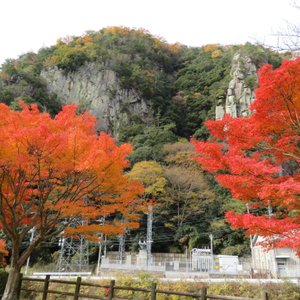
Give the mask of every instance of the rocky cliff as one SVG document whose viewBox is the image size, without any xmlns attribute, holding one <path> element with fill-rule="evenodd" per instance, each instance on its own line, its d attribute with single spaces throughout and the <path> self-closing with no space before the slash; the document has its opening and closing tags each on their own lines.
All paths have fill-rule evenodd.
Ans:
<svg viewBox="0 0 300 300">
<path fill-rule="evenodd" d="M 74 72 L 65 73 L 56 67 L 45 69 L 41 71 L 41 76 L 46 83 L 49 93 L 57 95 L 59 101 L 63 103 L 77 103 L 82 110 L 86 110 L 93 114 L 97 119 L 98 123 L 98 129 L 103 129 L 115 135 L 121 125 L 125 126 L 134 115 L 146 123 L 152 119 L 152 112 L 143 99 L 139 96 L 135 90 L 131 89 L 129 90 L 121 88 L 119 80 L 115 72 L 98 63 L 86 63 Z"/>
<path fill-rule="evenodd" d="M 257 70 L 255 65 L 248 56 L 243 56 L 239 53 L 236 53 L 233 58 L 232 63 L 231 72 L 230 74 L 232 78 L 229 84 L 226 97 L 225 103 L 220 100 L 216 108 L 216 119 L 222 119 L 225 113 L 229 114 L 235 118 L 241 116 L 246 116 L 250 114 L 249 107 L 255 98 L 254 89 L 256 87 L 258 78 L 257 77 Z"/>
<path fill-rule="evenodd" d="M 153 113 L 149 105 L 139 95 L 134 89 L 126 89 L 122 88 L 116 72 L 102 64 L 89 62 L 80 67 L 74 72 L 65 72 L 56 67 L 49 68 L 42 70 L 41 75 L 46 84 L 49 93 L 56 95 L 59 101 L 63 103 L 71 103 L 75 102 L 82 110 L 86 110 L 93 114 L 98 120 L 98 129 L 102 129 L 111 133 L 117 137 L 120 126 L 126 126 L 130 121 L 133 116 L 137 117 L 145 123 L 149 123 L 153 118 Z M 216 108 L 216 119 L 223 119 L 225 112 L 234 117 L 249 115 L 249 107 L 255 96 L 253 91 L 257 83 L 257 70 L 255 65 L 249 57 L 236 53 L 233 58 L 230 75 L 232 79 L 229 84 L 225 101 L 220 101 Z"/>
</svg>

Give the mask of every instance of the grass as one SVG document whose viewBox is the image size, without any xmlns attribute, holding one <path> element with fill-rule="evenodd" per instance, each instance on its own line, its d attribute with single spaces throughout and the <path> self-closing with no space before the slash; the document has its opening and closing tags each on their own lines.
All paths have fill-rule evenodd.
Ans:
<svg viewBox="0 0 300 300">
<path fill-rule="evenodd" d="M 208 294 L 247 297 L 260 299 L 262 291 L 268 291 L 271 300 L 300 300 L 300 287 L 297 285 L 287 281 L 287 282 L 281 284 L 265 283 L 256 284 L 236 281 L 238 282 L 211 283 L 179 281 L 175 282 L 167 281 L 161 282 L 155 277 L 147 273 L 140 273 L 137 277 L 121 274 L 116 276 L 116 286 L 126 286 L 144 288 L 150 288 L 153 282 L 157 283 L 158 289 L 170 290 L 174 291 L 196 293 L 200 292 L 201 287 L 206 286 L 208 289 Z M 123 291 L 117 291 L 115 296 L 131 299 L 150 299 L 150 294 L 141 292 Z M 81 293 L 95 295 L 104 296 L 107 291 L 103 288 L 85 287 L 81 287 Z M 70 292 L 74 292 L 74 285 L 66 285 L 55 283 L 51 283 L 49 288 L 53 290 L 58 290 Z M 158 293 L 157 300 L 185 300 L 192 299 L 189 297 L 171 296 L 160 294 Z M 23 293 L 21 299 L 41 299 L 41 294 L 33 293 Z M 46 299 L 53 300 L 59 300 L 72 299 L 72 297 L 54 295 L 52 294 Z M 37 288 L 39 284 L 39 289 L 43 288 L 40 283 L 35 283 L 24 282 L 24 286 L 32 288 Z M 96 281 L 94 280 L 91 282 L 109 286 L 109 280 L 100 280 Z M 83 282 L 87 282 L 87 279 L 83 279 Z"/>
</svg>

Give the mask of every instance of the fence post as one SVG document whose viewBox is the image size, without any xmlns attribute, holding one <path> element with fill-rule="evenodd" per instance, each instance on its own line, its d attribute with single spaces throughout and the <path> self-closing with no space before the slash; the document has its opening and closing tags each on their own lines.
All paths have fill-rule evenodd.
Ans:
<svg viewBox="0 0 300 300">
<path fill-rule="evenodd" d="M 151 290 L 151 300 L 156 300 L 156 290 L 157 284 L 156 283 L 152 283 Z"/>
<path fill-rule="evenodd" d="M 109 294 L 108 299 L 111 300 L 112 300 L 114 296 L 114 292 L 115 280 L 111 280 L 110 283 Z"/>
<path fill-rule="evenodd" d="M 81 281 L 81 277 L 77 277 L 77 279 L 75 289 L 74 296 L 74 300 L 78 300 L 79 298 L 80 291 Z"/>
<path fill-rule="evenodd" d="M 20 299 L 21 288 L 22 284 L 23 275 L 21 272 L 18 277 L 18 284 L 17 291 L 16 296 L 17 294 L 17 299 Z"/>
<path fill-rule="evenodd" d="M 43 289 L 43 293 L 42 300 L 46 300 L 47 298 L 49 283 L 50 279 L 50 275 L 46 275 L 46 276 Z"/>
<path fill-rule="evenodd" d="M 201 300 L 207 300 L 207 287 L 202 287 L 201 290 Z"/>
<path fill-rule="evenodd" d="M 268 294 L 266 291 L 262 291 L 261 299 L 264 300 L 268 300 L 269 299 Z"/>
</svg>

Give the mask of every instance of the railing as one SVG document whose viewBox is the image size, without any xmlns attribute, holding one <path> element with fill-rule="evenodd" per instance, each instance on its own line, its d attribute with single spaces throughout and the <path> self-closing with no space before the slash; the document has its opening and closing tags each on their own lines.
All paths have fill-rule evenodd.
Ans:
<svg viewBox="0 0 300 300">
<path fill-rule="evenodd" d="M 140 292 L 147 293 L 150 298 L 147 299 L 156 300 L 158 294 L 173 295 L 191 297 L 189 298 L 200 300 L 216 299 L 223 300 L 268 300 L 268 294 L 265 292 L 262 293 L 261 298 L 255 298 L 239 297 L 218 295 L 208 294 L 206 286 L 200 289 L 199 293 L 193 293 L 170 291 L 158 289 L 156 283 L 152 283 L 151 288 L 142 288 L 119 286 L 115 285 L 115 280 L 111 280 L 109 285 L 103 285 L 91 283 L 85 283 L 81 281 L 81 277 L 77 277 L 76 281 L 59 280 L 55 279 L 50 279 L 50 275 L 47 275 L 45 279 L 31 278 L 25 277 L 21 277 L 19 291 L 19 295 L 22 291 L 27 292 L 42 293 L 42 300 L 47 300 L 47 296 L 50 294 L 55 294 L 65 296 L 71 296 L 74 300 L 78 300 L 81 296 L 82 297 L 90 299 L 109 300 L 119 300 L 132 299 L 130 298 L 121 298 L 116 295 L 118 290 L 121 291 L 125 291 Z M 80 292 L 82 287 L 90 287 L 103 288 L 105 292 L 105 296 L 94 295 L 84 294 Z M 70 292 L 54 290 L 49 288 L 50 283 L 55 283 L 71 285 L 75 286 L 74 292 Z M 43 289 L 29 288 L 23 287 L 22 283 L 26 281 L 29 282 L 43 282 Z"/>
</svg>

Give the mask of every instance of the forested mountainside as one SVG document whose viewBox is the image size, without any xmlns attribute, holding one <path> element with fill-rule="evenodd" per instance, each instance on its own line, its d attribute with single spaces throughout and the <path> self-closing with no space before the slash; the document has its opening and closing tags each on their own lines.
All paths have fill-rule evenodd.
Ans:
<svg viewBox="0 0 300 300">
<path fill-rule="evenodd" d="M 127 176 L 140 179 L 146 187 L 145 199 L 154 199 L 153 250 L 180 252 L 187 247 L 192 248 L 207 245 L 209 241 L 209 234 L 213 234 L 215 253 L 242 255 L 249 251 L 248 242 L 242 231 L 233 231 L 225 221 L 223 212 L 229 208 L 245 210 L 243 206 L 234 201 L 228 192 L 218 186 L 211 175 L 202 171 L 192 158 L 193 150 L 188 140 L 192 135 L 198 139 L 208 139 L 208 134 L 203 125 L 206 119 L 215 118 L 216 107 L 219 115 L 230 110 L 234 106 L 235 111 L 241 114 L 247 107 L 237 107 L 240 97 L 244 97 L 244 87 L 252 96 L 258 80 L 252 71 L 269 62 L 276 68 L 281 64 L 282 55 L 268 49 L 250 44 L 235 46 L 209 45 L 198 48 L 193 48 L 178 44 L 171 45 L 143 30 L 115 27 L 111 27 L 96 31 L 90 31 L 79 37 L 69 37 L 61 39 L 52 47 L 42 49 L 37 53 L 25 53 L 15 60 L 9 59 L 2 65 L 0 75 L 0 101 L 15 109 L 20 109 L 18 100 L 22 99 L 27 103 L 37 103 L 41 110 L 47 111 L 54 115 L 61 110 L 62 104 L 76 102 L 80 111 L 89 111 L 97 118 L 99 131 L 104 130 L 114 135 L 119 142 L 130 142 L 135 148 L 130 157 L 132 167 Z M 140 230 L 127 232 L 127 249 L 136 249 L 138 240 L 145 236 L 145 221 L 143 217 Z M 240 84 L 233 86 L 234 75 Z M 49 247 L 43 251 L 53 251 Z M 249 66 L 252 72 L 246 71 Z"/>
</svg>

